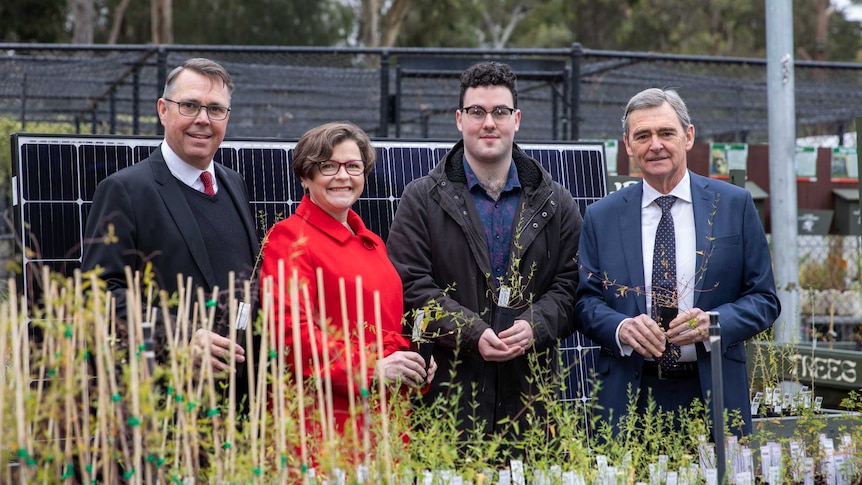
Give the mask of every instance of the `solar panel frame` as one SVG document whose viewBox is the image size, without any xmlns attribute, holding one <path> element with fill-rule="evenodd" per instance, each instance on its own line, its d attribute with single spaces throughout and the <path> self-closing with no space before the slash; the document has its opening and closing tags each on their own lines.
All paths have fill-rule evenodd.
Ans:
<svg viewBox="0 0 862 485">
<path fill-rule="evenodd" d="M 46 266 L 57 272 L 68 275 L 81 266 L 83 233 L 96 185 L 112 173 L 147 157 L 162 141 L 161 137 L 135 136 L 61 135 L 15 134 L 13 138 L 13 207 L 15 211 L 16 233 L 22 248 L 23 293 L 27 302 L 37 300 L 39 268 Z M 293 151 L 296 141 L 244 138 L 225 140 L 215 156 L 215 161 L 236 170 L 244 177 L 260 238 L 277 221 L 292 214 L 302 197 L 303 191 L 291 168 Z M 452 145 L 453 141 L 372 140 L 379 157 L 366 183 L 366 189 L 354 207 L 369 228 L 385 240 L 405 186 L 412 180 L 427 174 Z M 582 213 L 590 203 L 607 194 L 606 168 L 604 146 L 601 142 L 525 142 L 518 144 L 570 192 Z M 577 333 L 561 341 L 562 364 L 571 370 L 562 390 L 561 400 L 586 405 L 590 395 L 589 373 L 594 369 L 593 350 L 598 348 L 582 335 Z"/>
</svg>

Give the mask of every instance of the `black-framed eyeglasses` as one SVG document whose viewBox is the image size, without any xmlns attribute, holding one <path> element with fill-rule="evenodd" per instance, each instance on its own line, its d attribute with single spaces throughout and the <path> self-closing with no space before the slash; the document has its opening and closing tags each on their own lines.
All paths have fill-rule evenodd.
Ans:
<svg viewBox="0 0 862 485">
<path fill-rule="evenodd" d="M 365 170 L 365 162 L 361 160 L 349 160 L 345 162 L 340 162 L 332 160 L 318 162 L 316 163 L 319 170 L 322 175 L 329 176 L 336 175 L 343 165 L 347 174 L 353 176 L 363 175 Z"/>
<path fill-rule="evenodd" d="M 468 118 L 476 122 L 480 122 L 484 121 L 488 113 L 491 113 L 493 119 L 498 122 L 502 122 L 506 121 L 511 117 L 515 110 L 516 109 L 503 106 L 498 106 L 491 109 L 490 111 L 480 106 L 474 105 L 461 108 L 461 111 L 466 114 Z"/>
<path fill-rule="evenodd" d="M 166 101 L 177 104 L 179 113 L 184 116 L 189 117 L 197 117 L 201 109 L 205 109 L 209 120 L 214 121 L 220 121 L 226 119 L 232 108 L 218 105 L 203 105 L 199 103 L 191 101 L 177 101 L 167 98 L 162 98 Z"/>
</svg>

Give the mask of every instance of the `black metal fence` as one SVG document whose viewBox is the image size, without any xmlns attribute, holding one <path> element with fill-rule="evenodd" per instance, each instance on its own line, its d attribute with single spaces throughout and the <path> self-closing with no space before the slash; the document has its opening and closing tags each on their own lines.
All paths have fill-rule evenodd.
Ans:
<svg viewBox="0 0 862 485">
<path fill-rule="evenodd" d="M 765 143 L 767 131 L 766 60 L 588 50 L 575 43 L 570 49 L 508 50 L 432 49 L 377 49 L 255 46 L 87 45 L 0 44 L 0 115 L 19 119 L 25 132 L 28 121 L 63 120 L 76 124 L 80 133 L 157 135 L 159 129 L 154 107 L 168 71 L 189 57 L 210 57 L 224 64 L 237 82 L 228 137 L 261 136 L 296 139 L 309 128 L 332 119 L 351 119 L 378 138 L 457 138 L 452 115 L 458 101 L 458 75 L 468 64 L 484 58 L 509 62 L 519 75 L 520 107 L 523 113 L 520 140 L 619 139 L 621 110 L 631 95 L 647 87 L 676 87 L 690 107 L 699 138 Z M 862 104 L 862 64 L 797 61 L 796 65 L 797 117 L 800 131 L 842 133 Z"/>
</svg>

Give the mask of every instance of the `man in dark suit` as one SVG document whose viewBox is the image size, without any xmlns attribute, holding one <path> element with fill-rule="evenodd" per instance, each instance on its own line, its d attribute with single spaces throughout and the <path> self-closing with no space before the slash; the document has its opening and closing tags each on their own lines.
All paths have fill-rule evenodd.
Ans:
<svg viewBox="0 0 862 485">
<path fill-rule="evenodd" d="M 752 431 L 744 341 L 770 327 L 780 312 L 767 241 L 749 192 L 728 183 L 696 175 L 688 170 L 686 155 L 694 143 L 695 131 L 683 101 L 674 90 L 648 89 L 635 95 L 628 103 L 623 120 L 625 147 L 643 173 L 643 181 L 611 194 L 588 207 L 579 245 L 579 282 L 576 307 L 582 332 L 602 348 L 596 358 L 596 374 L 601 386 L 596 396 L 602 415 L 616 425 L 628 409 L 627 387 L 637 394 L 638 413 L 646 410 L 648 392 L 664 412 L 688 407 L 696 397 L 706 403 L 712 388 L 708 334 L 710 310 L 720 314 L 725 409 L 739 412 L 745 424 L 731 430 L 738 435 Z M 654 312 L 662 306 L 675 307 L 664 329 Z"/>
<path fill-rule="evenodd" d="M 172 294 L 178 290 L 177 274 L 182 274 L 184 283 L 190 276 L 196 302 L 198 286 L 203 288 L 208 298 L 221 303 L 217 308 L 214 333 L 199 329 L 194 332 L 190 344 L 200 352 L 209 340 L 213 369 L 217 372 L 228 370 L 230 341 L 226 336 L 229 324 L 225 304 L 230 270 L 237 275 L 237 288 L 242 289 L 241 280 L 251 278 L 259 243 L 250 209 L 246 186 L 239 174 L 212 160 L 224 137 L 229 116 L 233 83 L 229 74 L 222 66 L 208 59 L 188 59 L 168 75 L 162 97 L 157 102 L 158 115 L 165 129 L 165 141 L 147 158 L 108 177 L 97 186 L 86 227 L 82 266 L 85 271 L 102 268 L 100 275 L 117 298 L 118 317 L 126 318 L 126 284 L 125 267 L 140 271 L 150 262 L 158 288 Z M 157 324 L 154 333 L 157 344 L 164 342 L 164 327 Z M 235 349 L 237 363 L 244 363 L 245 351 L 239 344 Z M 164 359 L 164 348 L 157 348 L 157 357 Z M 220 295 L 211 295 L 217 285 Z"/>
</svg>

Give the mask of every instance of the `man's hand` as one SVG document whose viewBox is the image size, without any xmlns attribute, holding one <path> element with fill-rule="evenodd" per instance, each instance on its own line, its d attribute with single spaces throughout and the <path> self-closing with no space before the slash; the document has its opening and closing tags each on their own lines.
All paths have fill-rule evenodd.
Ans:
<svg viewBox="0 0 862 485">
<path fill-rule="evenodd" d="M 620 327 L 618 336 L 621 344 L 631 347 L 633 350 L 646 358 L 657 358 L 661 356 L 665 349 L 665 335 L 663 330 L 660 325 L 647 315 L 642 314 L 635 317 L 624 320 Z"/>
<path fill-rule="evenodd" d="M 201 365 L 208 339 L 213 371 L 219 373 L 226 371 L 232 371 L 229 364 L 230 360 L 230 352 L 231 340 L 218 334 L 204 329 L 198 329 L 195 332 L 190 343 L 196 364 Z M 243 363 L 245 360 L 245 352 L 242 346 L 235 344 L 234 349 L 237 363 Z"/>
<path fill-rule="evenodd" d="M 397 385 L 406 385 L 413 388 L 422 388 L 432 380 L 437 367 L 436 363 L 432 358 L 427 373 L 425 367 L 425 360 L 419 353 L 411 351 L 396 351 L 377 362 L 375 370 L 375 377 L 384 379 L 384 382 L 388 384 L 393 383 Z"/>
<path fill-rule="evenodd" d="M 507 345 L 496 335 L 492 329 L 488 328 L 483 333 L 478 342 L 478 350 L 483 359 L 490 362 L 503 362 L 511 360 L 525 353 L 525 349 L 519 345 Z"/>
<path fill-rule="evenodd" d="M 532 346 L 534 336 L 532 326 L 525 320 L 515 320 L 512 326 L 498 334 L 498 338 L 505 344 L 510 347 L 515 346 L 521 346 L 525 351 Z"/>
<path fill-rule="evenodd" d="M 670 342 L 679 346 L 706 341 L 709 337 L 709 329 L 710 323 L 709 314 L 698 308 L 681 313 L 673 320 L 670 322 L 667 337 Z"/>
</svg>

